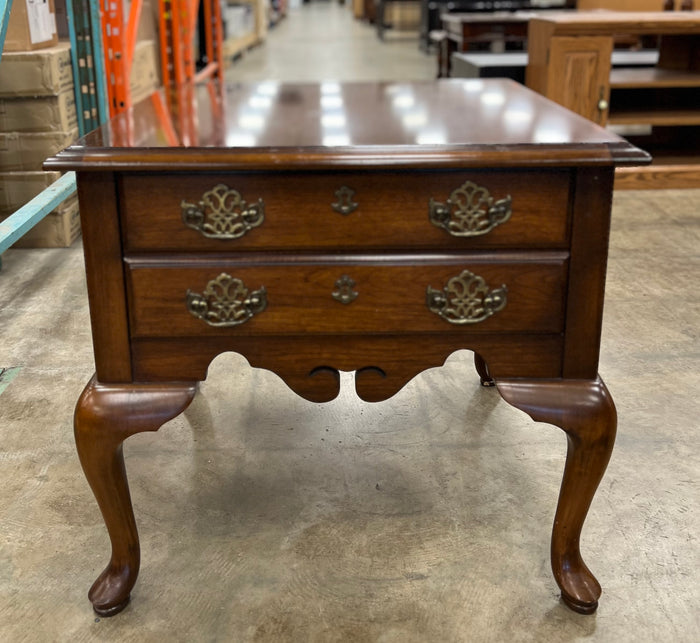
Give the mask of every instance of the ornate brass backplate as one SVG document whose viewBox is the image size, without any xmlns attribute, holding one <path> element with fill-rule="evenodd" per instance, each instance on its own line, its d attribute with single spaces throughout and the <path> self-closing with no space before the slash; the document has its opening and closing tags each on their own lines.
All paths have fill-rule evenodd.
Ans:
<svg viewBox="0 0 700 643">
<path fill-rule="evenodd" d="M 447 284 L 441 291 L 428 286 L 426 294 L 426 304 L 430 311 L 438 315 L 450 323 L 460 325 L 477 323 L 486 319 L 504 308 L 507 302 L 507 289 L 504 284 L 499 289 L 490 290 L 484 279 L 465 269 L 461 274 L 448 280 Z"/>
<path fill-rule="evenodd" d="M 355 211 L 359 206 L 359 204 L 353 201 L 355 194 L 354 190 L 346 186 L 343 186 L 335 192 L 335 194 L 337 201 L 331 204 L 333 210 L 343 215 L 347 215 Z"/>
<path fill-rule="evenodd" d="M 228 327 L 243 324 L 256 314 L 264 311 L 267 305 L 266 289 L 262 287 L 255 291 L 249 291 L 242 281 L 222 272 L 217 278 L 208 282 L 206 287 L 202 294 L 194 293 L 188 290 L 186 294 L 186 308 L 195 317 L 204 321 L 211 326 L 220 327 Z"/>
<path fill-rule="evenodd" d="M 197 204 L 188 203 L 184 199 L 181 203 L 182 219 L 185 225 L 198 231 L 205 237 L 225 240 L 240 238 L 253 228 L 260 226 L 264 220 L 264 204 L 261 198 L 257 203 L 247 204 L 239 192 L 223 184 L 219 184 L 205 193 Z"/>
<path fill-rule="evenodd" d="M 429 204 L 429 218 L 432 224 L 443 229 L 453 236 L 462 237 L 479 236 L 488 233 L 497 226 L 507 221 L 512 213 L 512 200 L 510 196 L 495 202 L 489 191 L 485 188 L 467 180 L 463 185 L 453 191 L 445 203 L 437 202 L 431 198 Z"/>
<path fill-rule="evenodd" d="M 347 275 L 342 275 L 335 283 L 336 290 L 332 292 L 332 297 L 337 301 L 344 304 L 348 304 L 355 300 L 358 297 L 359 293 L 353 290 L 356 284 L 354 280 Z"/>
</svg>

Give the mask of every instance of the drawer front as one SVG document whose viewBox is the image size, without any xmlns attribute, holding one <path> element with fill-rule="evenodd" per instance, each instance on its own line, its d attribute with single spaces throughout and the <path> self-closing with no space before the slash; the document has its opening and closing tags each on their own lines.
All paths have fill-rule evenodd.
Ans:
<svg viewBox="0 0 700 643">
<path fill-rule="evenodd" d="M 303 248 L 326 249 L 490 248 L 523 247 L 562 248 L 567 245 L 570 173 L 564 171 L 536 172 L 516 171 L 508 172 L 452 172 L 253 174 L 195 175 L 122 175 L 120 199 L 126 252 L 191 250 L 217 252 Z"/>
<path fill-rule="evenodd" d="M 175 337 L 231 335 L 352 334 L 398 334 L 416 332 L 523 332 L 560 333 L 563 328 L 563 307 L 567 262 L 563 253 L 543 253 L 536 262 L 478 259 L 466 262 L 462 257 L 413 265 L 403 261 L 328 263 L 306 265 L 293 262 L 253 266 L 237 262 L 201 262 L 168 266 L 154 262 L 131 260 L 127 271 L 130 302 L 130 329 L 133 337 Z"/>
</svg>

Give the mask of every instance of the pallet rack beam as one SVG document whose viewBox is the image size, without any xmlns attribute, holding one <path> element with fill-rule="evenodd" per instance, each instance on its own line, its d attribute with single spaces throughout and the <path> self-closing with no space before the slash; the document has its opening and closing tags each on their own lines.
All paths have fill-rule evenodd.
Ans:
<svg viewBox="0 0 700 643">
<path fill-rule="evenodd" d="M 76 191 L 76 179 L 75 173 L 69 171 L 9 217 L 0 223 L 0 254 L 8 248 L 30 230 L 50 212 Z"/>
</svg>

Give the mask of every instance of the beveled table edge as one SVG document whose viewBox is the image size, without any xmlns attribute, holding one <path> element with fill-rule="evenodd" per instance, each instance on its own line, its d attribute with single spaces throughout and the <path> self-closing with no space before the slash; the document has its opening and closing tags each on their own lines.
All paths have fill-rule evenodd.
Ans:
<svg viewBox="0 0 700 643">
<path fill-rule="evenodd" d="M 649 164 L 652 158 L 649 154 L 625 141 L 606 143 L 577 144 L 469 145 L 443 146 L 412 145 L 394 146 L 305 147 L 231 148 L 182 147 L 162 148 L 115 147 L 87 148 L 81 145 L 73 145 L 47 159 L 43 164 L 44 170 L 123 171 L 263 170 L 268 171 L 319 170 L 352 170 L 383 167 L 387 169 L 548 167 L 554 166 L 636 166 Z"/>
</svg>

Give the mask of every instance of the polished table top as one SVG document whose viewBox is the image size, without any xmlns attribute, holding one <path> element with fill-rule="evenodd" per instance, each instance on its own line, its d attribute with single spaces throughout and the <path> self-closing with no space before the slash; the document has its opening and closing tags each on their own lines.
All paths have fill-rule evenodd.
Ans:
<svg viewBox="0 0 700 643">
<path fill-rule="evenodd" d="M 164 99 L 158 94 L 142 102 L 47 161 L 46 169 L 133 169 L 135 161 L 153 169 L 177 166 L 195 169 L 199 166 L 256 169 L 282 169 L 301 166 L 310 170 L 315 165 L 346 167 L 370 165 L 405 166 L 469 166 L 491 161 L 496 166 L 547 163 L 554 159 L 581 164 L 638 164 L 648 162 L 648 157 L 619 137 L 514 82 L 505 79 L 451 80 L 416 82 L 290 84 L 274 82 L 227 86 L 223 104 L 206 91 L 200 91 L 178 118 L 166 109 Z M 508 158 L 498 153 L 507 147 Z"/>
<path fill-rule="evenodd" d="M 560 13 L 560 11 L 545 11 L 517 10 L 514 11 L 474 12 L 446 12 L 440 14 L 440 18 L 443 23 L 453 23 L 460 26 L 464 23 L 524 23 L 536 17 L 540 17 L 545 16 L 550 13 Z"/>
</svg>

